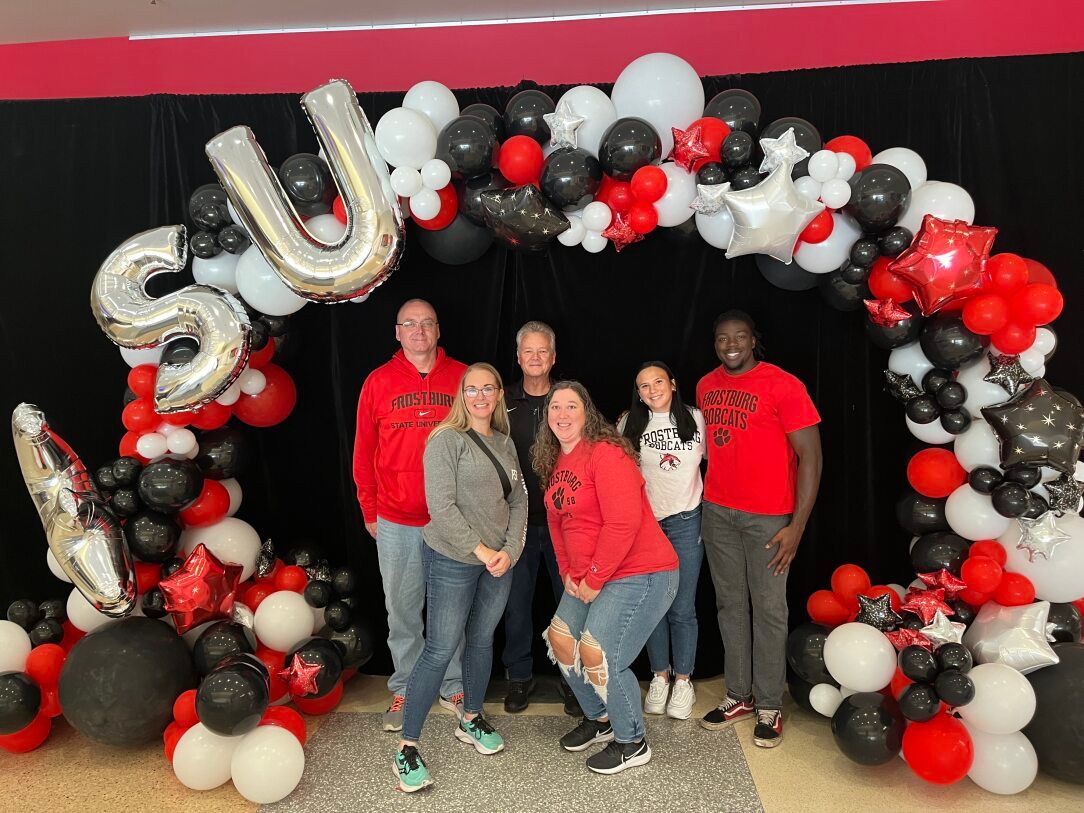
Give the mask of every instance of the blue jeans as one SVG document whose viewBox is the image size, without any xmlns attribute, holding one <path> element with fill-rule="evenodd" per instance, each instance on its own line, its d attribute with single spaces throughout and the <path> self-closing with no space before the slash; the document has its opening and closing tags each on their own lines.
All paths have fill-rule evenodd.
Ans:
<svg viewBox="0 0 1084 813">
<path fill-rule="evenodd" d="M 680 580 L 676 596 L 670 608 L 651 634 L 646 645 L 650 669 L 656 673 L 672 670 L 676 675 L 691 675 L 694 669 L 698 634 L 698 625 L 695 604 L 699 576 L 704 554 L 700 538 L 701 510 L 699 506 L 693 510 L 672 515 L 659 521 L 659 525 L 673 546 L 679 558 Z"/>
<path fill-rule="evenodd" d="M 505 628 L 505 645 L 501 656 L 510 681 L 529 681 L 533 675 L 532 643 L 535 639 L 535 630 L 533 616 L 533 599 L 537 582 L 540 561 L 544 560 L 555 598 L 559 603 L 563 588 L 547 525 L 528 525 L 523 552 L 511 573 L 512 585 L 504 618 Z"/>
<path fill-rule="evenodd" d="M 462 671 L 464 682 L 464 712 L 481 713 L 492 670 L 493 633 L 503 614 L 511 586 L 511 579 L 508 573 L 499 578 L 492 576 L 482 564 L 462 564 L 424 545 L 423 558 L 425 566 L 427 599 L 425 644 L 407 684 L 402 739 L 417 741 L 426 718 L 440 688 L 442 677 L 459 652 L 465 635 L 465 649 L 462 654 Z"/>
<path fill-rule="evenodd" d="M 577 643 L 574 664 L 558 664 L 587 718 L 597 720 L 609 715 L 616 740 L 621 743 L 636 742 L 645 737 L 639 682 L 629 667 L 646 642 L 650 633 L 666 613 L 678 590 L 679 569 L 627 577 L 607 582 L 593 602 L 588 604 L 567 593 L 563 594 L 553 623 L 564 622 Z M 594 639 L 603 653 L 603 686 L 592 685 L 580 661 L 579 650 L 581 638 Z M 582 679 L 572 679 L 573 671 Z"/>
<path fill-rule="evenodd" d="M 389 630 L 388 646 L 392 657 L 394 671 L 388 682 L 388 688 L 394 695 L 404 695 L 410 674 L 424 647 L 422 610 L 425 599 L 425 572 L 422 553 L 424 544 L 421 527 L 402 525 L 378 517 L 377 540 L 378 560 L 385 596 Z M 463 690 L 461 663 L 463 641 L 461 636 L 456 656 L 451 660 L 441 688 L 442 696 L 449 697 Z"/>
</svg>

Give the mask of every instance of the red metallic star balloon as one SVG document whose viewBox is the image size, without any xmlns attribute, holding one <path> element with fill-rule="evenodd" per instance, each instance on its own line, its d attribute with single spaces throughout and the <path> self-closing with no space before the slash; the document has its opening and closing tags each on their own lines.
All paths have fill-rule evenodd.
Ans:
<svg viewBox="0 0 1084 813">
<path fill-rule="evenodd" d="M 954 600 L 959 593 L 967 588 L 966 583 L 944 568 L 939 571 L 927 573 L 918 574 L 919 578 L 930 588 L 943 588 L 947 599 Z"/>
<path fill-rule="evenodd" d="M 322 664 L 306 662 L 301 653 L 296 653 L 291 660 L 289 667 L 282 669 L 277 672 L 278 677 L 286 684 L 289 692 L 293 696 L 308 696 L 315 695 L 318 691 L 317 679 L 323 668 Z"/>
<path fill-rule="evenodd" d="M 910 612 L 918 616 L 922 621 L 924 625 L 929 625 L 933 620 L 937 611 L 941 611 L 946 616 L 953 615 L 954 611 L 945 601 L 945 588 L 922 590 L 911 589 L 907 594 L 904 601 L 901 605 L 901 610 Z"/>
<path fill-rule="evenodd" d="M 673 159 L 674 163 L 681 167 L 687 172 L 692 172 L 694 166 L 699 160 L 710 156 L 710 152 L 705 146 L 702 140 L 702 129 L 700 125 L 694 124 L 687 130 L 682 130 L 678 128 L 671 128 L 674 142 L 674 146 L 669 157 Z"/>
<path fill-rule="evenodd" d="M 182 634 L 204 622 L 229 617 L 243 566 L 234 564 L 224 564 L 200 543 L 176 572 L 160 581 L 158 586 L 164 597 L 164 607 L 172 616 L 178 633 Z"/>
<path fill-rule="evenodd" d="M 883 299 L 879 300 L 864 300 L 871 322 L 883 327 L 895 327 L 901 322 L 911 318 L 912 314 L 900 306 L 891 299 Z"/>
<path fill-rule="evenodd" d="M 972 226 L 963 221 L 945 221 L 928 214 L 924 218 L 921 226 L 911 246 L 889 265 L 888 270 L 904 279 L 913 289 L 915 298 L 925 316 L 933 314 L 951 302 L 968 298 L 978 291 L 982 282 L 986 264 L 997 230 L 993 227 Z"/>
<path fill-rule="evenodd" d="M 614 213 L 611 224 L 600 234 L 613 242 L 615 249 L 619 252 L 627 246 L 644 239 L 644 235 L 634 231 L 629 224 L 626 215 L 621 213 Z"/>
<path fill-rule="evenodd" d="M 933 647 L 932 643 L 924 634 L 919 631 L 906 628 L 902 628 L 892 632 L 884 633 L 897 651 L 901 651 L 908 646 L 913 645 L 919 646 L 925 649 L 932 651 Z"/>
</svg>

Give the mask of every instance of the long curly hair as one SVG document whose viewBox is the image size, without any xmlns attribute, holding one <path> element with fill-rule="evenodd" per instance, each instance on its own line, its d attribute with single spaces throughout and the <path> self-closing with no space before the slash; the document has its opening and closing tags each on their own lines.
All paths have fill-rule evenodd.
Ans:
<svg viewBox="0 0 1084 813">
<path fill-rule="evenodd" d="M 618 433 L 613 425 L 599 412 L 585 387 L 577 381 L 565 380 L 554 383 L 544 403 L 543 418 L 539 425 L 534 442 L 531 448 L 531 465 L 545 489 L 554 470 L 561 450 L 560 443 L 548 425 L 549 406 L 556 392 L 563 390 L 572 390 L 584 404 L 585 423 L 582 434 L 582 441 L 591 444 L 605 442 L 621 448 L 638 466 L 640 457 L 630 441 Z"/>
</svg>

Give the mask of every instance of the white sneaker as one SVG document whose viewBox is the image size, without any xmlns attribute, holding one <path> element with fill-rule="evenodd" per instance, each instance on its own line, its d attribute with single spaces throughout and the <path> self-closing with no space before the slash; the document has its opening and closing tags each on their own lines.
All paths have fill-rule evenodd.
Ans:
<svg viewBox="0 0 1084 813">
<path fill-rule="evenodd" d="M 666 710 L 666 714 L 673 719 L 684 720 L 690 717 L 696 698 L 695 691 L 690 680 L 686 679 L 677 679 L 674 683 L 672 692 Z"/>
<path fill-rule="evenodd" d="M 667 698 L 669 691 L 669 681 L 661 676 L 655 675 L 650 682 L 644 706 L 644 713 L 648 714 L 659 715 L 663 714 L 666 708 Z"/>
</svg>

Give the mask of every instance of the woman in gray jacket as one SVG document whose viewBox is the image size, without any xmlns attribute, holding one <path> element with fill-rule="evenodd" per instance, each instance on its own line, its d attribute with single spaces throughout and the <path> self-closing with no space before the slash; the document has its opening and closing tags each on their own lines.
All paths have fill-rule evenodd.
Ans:
<svg viewBox="0 0 1084 813">
<path fill-rule="evenodd" d="M 402 735 L 393 765 L 402 791 L 418 791 L 433 781 L 416 748 L 423 725 L 461 637 L 466 641 L 463 658 L 464 712 L 454 735 L 484 755 L 503 750 L 503 740 L 482 715 L 483 701 L 491 673 L 493 633 L 504 612 L 512 582 L 508 573 L 522 552 L 527 518 L 527 495 L 514 444 L 509 436 L 509 424 L 500 375 L 490 364 L 480 363 L 468 367 L 448 416 L 431 432 L 423 457 L 425 489 L 430 521 L 423 529 L 427 609 L 425 647 L 410 676 L 407 687 Z"/>
</svg>

